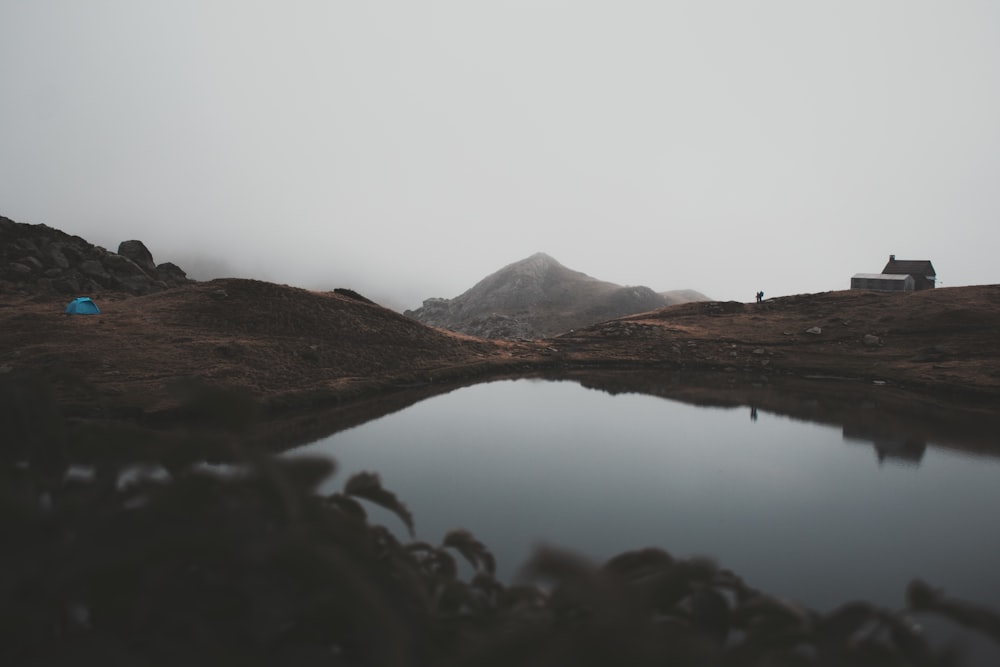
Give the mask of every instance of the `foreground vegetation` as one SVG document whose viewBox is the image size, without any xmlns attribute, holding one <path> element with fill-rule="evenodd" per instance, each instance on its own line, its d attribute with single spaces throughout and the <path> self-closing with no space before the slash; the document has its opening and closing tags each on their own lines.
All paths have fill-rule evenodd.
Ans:
<svg viewBox="0 0 1000 667">
<path fill-rule="evenodd" d="M 678 559 L 657 548 L 621 554 L 598 568 L 567 552 L 539 550 L 515 585 L 496 580 L 493 554 L 469 532 L 455 529 L 439 544 L 401 540 L 366 518 L 370 502 L 393 510 L 413 532 L 414 518 L 373 472 L 347 478 L 339 492 L 322 496 L 315 489 L 336 470 L 331 460 L 277 458 L 243 446 L 238 404 L 222 401 L 210 409 L 220 427 L 216 450 L 227 454 L 224 469 L 205 465 L 203 446 L 156 453 L 131 439 L 142 437 L 126 431 L 68 431 L 53 406 L 8 386 L 0 412 L 11 436 L 0 452 L 0 509 L 7 539 L 0 553 L 0 659 L 6 664 L 456 665 L 961 665 L 960 653 L 931 647 L 910 614 L 934 611 L 1000 640 L 1000 615 L 949 599 L 918 580 L 909 585 L 905 609 L 893 611 L 854 601 L 826 614 L 798 607 L 751 588 L 735 574 L 706 559 Z"/>
</svg>

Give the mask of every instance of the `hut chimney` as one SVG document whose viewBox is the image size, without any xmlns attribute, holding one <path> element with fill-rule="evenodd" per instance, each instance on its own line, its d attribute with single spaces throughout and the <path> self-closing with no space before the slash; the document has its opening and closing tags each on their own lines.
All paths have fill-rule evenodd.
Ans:
<svg viewBox="0 0 1000 667">
<path fill-rule="evenodd" d="M 894 254 L 890 254 L 889 259 L 891 261 L 895 261 L 895 256 Z"/>
</svg>

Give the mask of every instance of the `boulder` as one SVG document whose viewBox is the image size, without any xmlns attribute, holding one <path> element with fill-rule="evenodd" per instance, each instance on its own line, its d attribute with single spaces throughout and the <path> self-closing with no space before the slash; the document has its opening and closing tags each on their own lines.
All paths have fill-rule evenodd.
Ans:
<svg viewBox="0 0 1000 667">
<path fill-rule="evenodd" d="M 165 262 L 154 267 L 159 278 L 169 284 L 182 284 L 193 281 L 187 278 L 186 273 L 178 266 L 170 262 Z"/>
<path fill-rule="evenodd" d="M 38 248 L 32 239 L 28 238 L 21 238 L 15 243 L 15 247 L 32 254 L 38 254 Z"/>
<path fill-rule="evenodd" d="M 155 274 L 157 268 L 151 253 L 145 245 L 140 240 L 128 240 L 120 243 L 118 250 L 118 254 L 131 260 L 140 267 L 148 274 Z"/>
<path fill-rule="evenodd" d="M 33 273 L 31 267 L 18 262 L 13 262 L 8 265 L 8 272 L 14 276 L 27 276 Z"/>
<path fill-rule="evenodd" d="M 76 294 L 80 292 L 80 283 L 75 276 L 70 273 L 51 280 L 50 285 L 55 292 L 62 294 Z"/>
<path fill-rule="evenodd" d="M 84 254 L 82 249 L 68 244 L 60 245 L 60 250 L 69 262 L 71 266 L 79 264 L 84 258 Z"/>
<path fill-rule="evenodd" d="M 70 266 L 70 262 L 64 253 L 60 244 L 51 244 L 47 249 L 47 253 L 48 257 L 55 266 L 55 268 L 62 269 L 68 269 Z"/>
<path fill-rule="evenodd" d="M 43 272 L 46 266 L 35 256 L 30 255 L 22 258 L 20 262 L 32 268 L 33 271 Z"/>
<path fill-rule="evenodd" d="M 147 276 L 147 281 L 149 279 L 145 271 L 137 264 L 126 256 L 109 253 L 104 259 L 103 264 L 106 270 L 113 274 L 115 274 L 119 277 L 128 276 Z"/>
<path fill-rule="evenodd" d="M 102 284 L 106 282 L 110 282 L 111 277 L 105 269 L 103 265 L 100 261 L 93 259 L 89 259 L 80 263 L 79 268 L 80 272 L 91 278 L 96 280 Z"/>
</svg>

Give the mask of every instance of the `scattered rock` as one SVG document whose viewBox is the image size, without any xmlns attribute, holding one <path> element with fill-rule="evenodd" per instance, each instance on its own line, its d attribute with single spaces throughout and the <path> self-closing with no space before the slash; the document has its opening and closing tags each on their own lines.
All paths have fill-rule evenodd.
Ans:
<svg viewBox="0 0 1000 667">
<path fill-rule="evenodd" d="M 822 334 L 822 330 L 819 326 L 815 326 L 805 330 L 805 334 L 806 333 L 814 335 L 818 335 Z"/>
<path fill-rule="evenodd" d="M 866 334 L 862 339 L 865 346 L 871 347 L 878 346 L 882 344 L 882 339 L 876 335 L 870 334 Z"/>
</svg>

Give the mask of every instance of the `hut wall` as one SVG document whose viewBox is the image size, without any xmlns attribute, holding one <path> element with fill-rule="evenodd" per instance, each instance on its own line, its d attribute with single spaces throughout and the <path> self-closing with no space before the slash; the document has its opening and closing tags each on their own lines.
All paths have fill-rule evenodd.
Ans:
<svg viewBox="0 0 1000 667">
<path fill-rule="evenodd" d="M 881 291 L 900 292 L 913 291 L 915 287 L 915 283 L 912 276 L 906 276 L 905 279 L 893 278 L 883 278 L 871 276 L 856 276 L 851 278 L 851 289 L 867 289 Z"/>
</svg>

